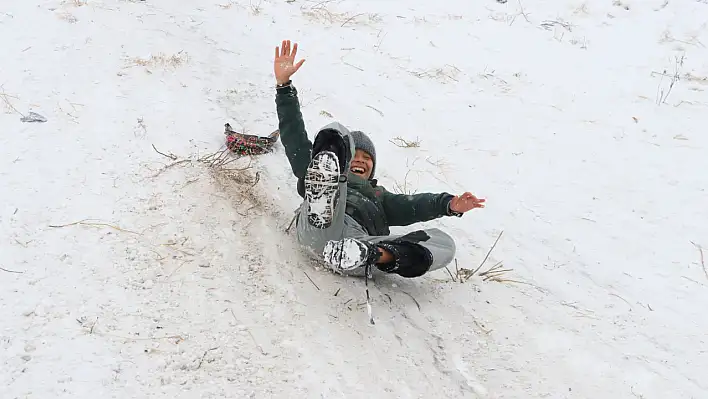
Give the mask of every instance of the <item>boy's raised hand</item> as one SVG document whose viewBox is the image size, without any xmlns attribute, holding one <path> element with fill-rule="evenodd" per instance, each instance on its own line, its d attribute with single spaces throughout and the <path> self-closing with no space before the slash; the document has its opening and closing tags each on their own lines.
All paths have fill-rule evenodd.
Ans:
<svg viewBox="0 0 708 399">
<path fill-rule="evenodd" d="M 485 199 L 479 199 L 470 192 L 466 192 L 459 196 L 455 196 L 450 203 L 450 210 L 457 212 L 464 213 L 472 209 L 479 208 L 484 208 Z"/>
<path fill-rule="evenodd" d="M 293 74 L 301 67 L 305 60 L 303 59 L 296 64 L 294 62 L 298 47 L 297 43 L 293 44 L 291 52 L 291 44 L 290 40 L 283 40 L 281 48 L 276 46 L 275 50 L 274 69 L 277 84 L 283 84 L 288 82 Z"/>
</svg>

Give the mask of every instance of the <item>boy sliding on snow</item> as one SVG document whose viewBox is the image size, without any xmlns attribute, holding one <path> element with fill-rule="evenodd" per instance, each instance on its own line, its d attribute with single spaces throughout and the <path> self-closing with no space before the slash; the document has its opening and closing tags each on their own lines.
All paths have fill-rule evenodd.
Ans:
<svg viewBox="0 0 708 399">
<path fill-rule="evenodd" d="M 467 192 L 459 196 L 443 193 L 438 194 L 426 193 L 413 195 L 393 194 L 378 186 L 374 176 L 377 162 L 374 143 L 361 131 L 350 131 L 340 123 L 334 122 L 320 129 L 313 143 L 308 140 L 296 90 L 290 78 L 302 65 L 304 60 L 294 63 L 298 44 L 291 45 L 290 41 L 282 41 L 282 48 L 275 48 L 274 70 L 277 82 L 275 99 L 279 121 L 280 136 L 293 172 L 298 179 L 297 189 L 303 200 L 296 221 L 298 242 L 325 260 L 333 270 L 350 275 L 369 275 L 372 268 L 410 278 L 444 267 L 454 259 L 455 243 L 451 237 L 437 228 L 419 230 L 400 236 L 390 236 L 389 226 L 405 226 L 446 216 L 459 216 L 475 208 L 484 208 L 484 201 Z"/>
</svg>

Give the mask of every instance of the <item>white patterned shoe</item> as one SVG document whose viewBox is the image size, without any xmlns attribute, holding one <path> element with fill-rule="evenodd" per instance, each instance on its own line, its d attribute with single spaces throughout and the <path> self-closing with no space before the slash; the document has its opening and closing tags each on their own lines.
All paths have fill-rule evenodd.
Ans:
<svg viewBox="0 0 708 399">
<path fill-rule="evenodd" d="M 345 239 L 334 241 L 335 240 L 328 241 L 323 251 L 323 256 L 326 263 L 335 271 L 349 271 L 368 264 L 373 263 L 378 256 L 378 252 L 372 244 L 353 238 L 345 238 Z"/>
<path fill-rule="evenodd" d="M 334 215 L 334 209 L 339 196 L 339 187 L 338 183 L 340 178 L 339 161 L 337 157 L 333 152 L 327 151 L 323 151 L 316 154 L 311 161 L 306 172 L 304 183 L 305 183 L 305 189 L 306 199 L 308 203 L 308 220 L 311 225 L 318 228 L 327 228 L 331 225 Z"/>
</svg>

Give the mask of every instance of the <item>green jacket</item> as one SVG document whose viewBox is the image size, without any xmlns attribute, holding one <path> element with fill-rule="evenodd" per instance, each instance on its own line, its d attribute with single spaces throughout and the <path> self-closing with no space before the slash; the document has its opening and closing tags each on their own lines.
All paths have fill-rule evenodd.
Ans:
<svg viewBox="0 0 708 399">
<path fill-rule="evenodd" d="M 403 226 L 431 220 L 445 216 L 461 216 L 461 214 L 450 211 L 449 205 L 453 195 L 446 193 L 425 193 L 410 195 L 392 193 L 377 184 L 376 180 L 366 180 L 348 171 L 348 184 L 346 213 L 366 229 L 369 235 L 390 235 L 389 226 Z M 295 87 L 290 85 L 277 89 L 275 101 L 279 120 L 280 137 L 293 172 L 298 179 L 298 193 L 304 198 L 304 177 L 311 158 L 312 144 L 307 135 Z"/>
</svg>

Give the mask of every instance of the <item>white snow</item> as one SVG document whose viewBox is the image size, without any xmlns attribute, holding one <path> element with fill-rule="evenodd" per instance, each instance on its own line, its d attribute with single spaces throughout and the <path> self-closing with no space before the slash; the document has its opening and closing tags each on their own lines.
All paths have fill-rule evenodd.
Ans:
<svg viewBox="0 0 708 399">
<path fill-rule="evenodd" d="M 707 398 L 708 281 L 699 248 L 708 256 L 708 135 L 708 4 L 704 1 L 453 1 L 342 1 L 6 0 L 0 10 L 0 398 L 464 398 Z M 285 229 L 300 201 L 281 143 L 273 153 L 252 158 L 249 169 L 225 175 L 195 160 L 222 147 L 224 124 L 265 136 L 277 125 L 271 56 L 282 39 L 297 41 L 306 63 L 294 77 L 310 136 L 333 119 L 370 134 L 377 146 L 377 175 L 384 186 L 406 192 L 471 192 L 487 200 L 487 207 L 459 218 L 446 218 L 423 224 L 443 228 L 458 241 L 458 268 L 475 269 L 502 230 L 503 234 L 483 269 L 502 261 L 510 279 L 527 283 L 484 281 L 478 276 L 455 283 L 445 269 L 412 281 L 389 275 L 369 283 L 377 325 L 368 324 L 362 279 L 330 274 L 305 256 Z M 419 140 L 420 147 L 400 148 L 391 139 Z M 21 122 L 31 111 L 48 121 Z M 230 165 L 245 168 L 247 158 Z"/>
</svg>

